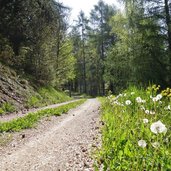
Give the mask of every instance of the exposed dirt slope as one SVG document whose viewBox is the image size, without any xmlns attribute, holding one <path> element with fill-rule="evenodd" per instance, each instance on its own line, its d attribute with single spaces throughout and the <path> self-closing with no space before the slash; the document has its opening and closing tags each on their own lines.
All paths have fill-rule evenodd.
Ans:
<svg viewBox="0 0 171 171">
<path fill-rule="evenodd" d="M 16 110 L 20 110 L 24 108 L 25 101 L 26 101 L 29 96 L 33 95 L 37 94 L 36 93 L 33 88 L 33 87 L 30 86 L 27 80 L 23 79 L 21 76 L 17 75 L 15 71 L 6 66 L 5 66 L 0 63 L 0 104 L 7 102 L 12 104 L 15 106 Z"/>
<path fill-rule="evenodd" d="M 21 133 L 14 134 L 15 140 L 6 148 L 2 148 L 0 154 L 0 165 L 1 171 L 9 170 L 12 171 L 62 171 L 68 170 L 75 171 L 92 171 L 92 160 L 89 153 L 91 151 L 91 147 L 93 143 L 98 131 L 97 122 L 99 118 L 99 107 L 100 105 L 97 99 L 90 99 L 82 105 L 75 109 L 70 111 L 67 115 L 63 115 L 60 117 L 54 117 L 41 121 L 37 129 L 27 130 Z M 25 135 L 23 139 L 19 136 Z"/>
</svg>

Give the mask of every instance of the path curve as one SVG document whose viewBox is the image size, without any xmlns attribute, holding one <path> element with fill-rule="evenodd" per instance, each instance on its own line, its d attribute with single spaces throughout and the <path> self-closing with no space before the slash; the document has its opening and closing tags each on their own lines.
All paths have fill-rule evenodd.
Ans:
<svg viewBox="0 0 171 171">
<path fill-rule="evenodd" d="M 66 171 L 64 170 L 71 171 L 93 171 L 92 165 L 93 165 L 91 157 L 89 155 L 90 150 L 91 152 L 91 147 L 97 135 L 97 131 L 98 129 L 97 124 L 99 120 L 99 108 L 100 104 L 97 99 L 88 99 L 85 103 L 73 110 L 69 111 L 69 113 L 63 117 L 61 121 L 57 123 L 54 123 L 50 126 L 41 134 L 37 135 L 17 149 L 9 153 L 10 149 L 1 154 L 0 159 L 0 165 L 1 171 L 9 170 L 10 171 Z"/>
</svg>

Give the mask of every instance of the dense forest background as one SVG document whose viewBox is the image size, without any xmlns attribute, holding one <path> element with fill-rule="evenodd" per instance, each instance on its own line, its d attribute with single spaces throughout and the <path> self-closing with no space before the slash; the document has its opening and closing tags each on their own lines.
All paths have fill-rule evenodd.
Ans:
<svg viewBox="0 0 171 171">
<path fill-rule="evenodd" d="M 51 86 L 60 89 L 70 89 L 76 92 L 83 93 L 95 96 L 98 95 L 105 95 L 110 89 L 114 94 L 130 85 L 141 85 L 145 86 L 151 83 L 160 84 L 163 88 L 171 85 L 171 4 L 170 0 L 121 0 L 125 8 L 122 12 L 115 7 L 107 4 L 101 0 L 94 7 L 91 11 L 89 18 L 85 16 L 84 12 L 80 11 L 78 18 L 76 18 L 73 26 L 69 25 L 68 17 L 71 11 L 68 7 L 54 0 L 30 0 L 26 1 L 20 0 L 0 0 L 0 62 L 13 68 L 19 73 L 40 86 Z"/>
</svg>

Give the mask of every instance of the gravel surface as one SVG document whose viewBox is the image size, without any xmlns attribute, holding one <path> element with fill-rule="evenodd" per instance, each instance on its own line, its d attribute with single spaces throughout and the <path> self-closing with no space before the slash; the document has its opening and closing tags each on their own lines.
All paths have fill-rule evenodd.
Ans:
<svg viewBox="0 0 171 171">
<path fill-rule="evenodd" d="M 5 147 L 1 147 L 0 152 L 0 170 L 3 171 L 7 170 L 10 171 L 93 171 L 93 160 L 91 157 L 91 151 L 99 145 L 96 139 L 98 135 L 99 129 L 99 110 L 100 104 L 97 99 L 89 99 L 83 104 L 75 109 L 70 110 L 67 115 L 65 114 L 59 117 L 43 118 L 35 129 L 26 130 L 22 132 L 13 134 L 13 141 Z"/>
<path fill-rule="evenodd" d="M 61 103 L 50 105 L 44 107 L 29 109 L 30 110 L 25 110 L 17 112 L 16 112 L 9 114 L 4 115 L 0 115 L 0 122 L 10 121 L 10 120 L 18 118 L 23 117 L 29 113 L 31 112 L 35 112 L 46 109 L 59 107 L 60 106 L 74 102 L 80 100 L 78 99 L 74 100 L 73 100 Z"/>
</svg>

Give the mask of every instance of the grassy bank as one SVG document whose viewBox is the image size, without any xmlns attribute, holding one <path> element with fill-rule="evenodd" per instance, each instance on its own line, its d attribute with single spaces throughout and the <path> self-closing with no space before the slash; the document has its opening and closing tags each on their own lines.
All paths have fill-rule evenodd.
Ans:
<svg viewBox="0 0 171 171">
<path fill-rule="evenodd" d="M 56 108 L 42 110 L 37 112 L 31 113 L 30 113 L 24 117 L 12 120 L 12 121 L 0 123 L 0 133 L 7 132 L 11 132 L 20 131 L 20 130 L 34 127 L 36 124 L 42 117 L 56 115 L 54 116 L 58 116 L 69 111 L 69 110 L 78 106 L 85 102 L 85 99 L 84 99 L 64 105 Z"/>
<path fill-rule="evenodd" d="M 111 95 L 106 98 L 102 99 L 102 119 L 104 123 L 102 130 L 102 147 L 97 157 L 97 164 L 96 171 L 99 167 L 103 167 L 103 170 L 118 171 L 134 171 L 143 170 L 162 171 L 171 170 L 171 124 L 171 90 L 169 88 L 162 92 L 159 91 L 159 87 L 153 86 L 145 90 L 133 87 L 116 96 Z"/>
<path fill-rule="evenodd" d="M 68 96 L 68 95 L 61 91 L 59 91 L 51 87 L 42 87 L 44 88 L 39 88 L 37 94 L 37 95 L 29 97 L 26 104 L 26 107 L 30 108 L 33 107 L 38 107 L 45 106 L 51 104 L 59 103 L 64 102 L 72 99 Z"/>
</svg>

